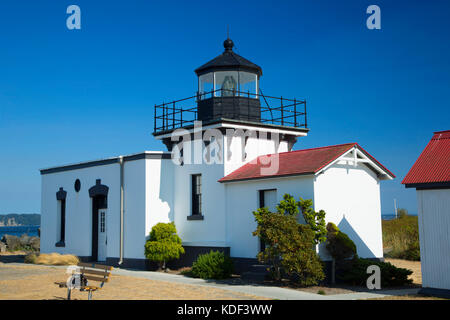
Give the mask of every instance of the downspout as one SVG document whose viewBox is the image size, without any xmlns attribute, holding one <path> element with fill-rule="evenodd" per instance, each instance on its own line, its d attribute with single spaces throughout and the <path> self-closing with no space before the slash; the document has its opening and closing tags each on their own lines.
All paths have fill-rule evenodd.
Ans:
<svg viewBox="0 0 450 320">
<path fill-rule="evenodd" d="M 119 156 L 120 174 L 120 244 L 119 263 L 118 261 L 119 266 L 122 265 L 123 261 L 124 235 L 124 161 L 123 156 Z"/>
</svg>

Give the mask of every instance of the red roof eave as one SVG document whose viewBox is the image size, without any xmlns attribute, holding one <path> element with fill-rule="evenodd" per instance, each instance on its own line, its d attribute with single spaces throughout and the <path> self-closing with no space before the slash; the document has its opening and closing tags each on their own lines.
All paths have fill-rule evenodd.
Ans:
<svg viewBox="0 0 450 320">
<path fill-rule="evenodd" d="M 315 148 L 279 153 L 280 169 L 277 173 L 269 176 L 260 174 L 262 166 L 260 160 L 261 156 L 256 159 L 256 163 L 247 163 L 219 180 L 217 182 L 224 182 L 252 180 L 268 178 L 307 175 L 315 174 L 322 170 L 332 163 L 355 146 L 390 176 L 395 179 L 395 175 L 380 163 L 364 149 L 356 143 L 348 143 L 344 144 Z"/>
<path fill-rule="evenodd" d="M 416 161 L 403 180 L 401 184 L 410 185 L 444 183 L 450 183 L 450 130 L 434 132 L 433 136 Z"/>
</svg>

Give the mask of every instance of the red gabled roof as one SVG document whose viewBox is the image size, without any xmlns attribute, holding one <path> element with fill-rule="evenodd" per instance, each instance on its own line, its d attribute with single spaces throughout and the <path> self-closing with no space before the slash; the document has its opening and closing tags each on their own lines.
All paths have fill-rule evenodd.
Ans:
<svg viewBox="0 0 450 320">
<path fill-rule="evenodd" d="M 261 175 L 261 168 L 268 167 L 270 164 L 263 164 L 261 160 L 264 156 L 259 156 L 256 160 L 246 164 L 219 180 L 219 182 L 224 182 L 265 178 L 307 174 L 315 174 L 349 150 L 356 146 L 368 157 L 379 165 L 384 170 L 393 177 L 396 177 L 356 143 L 345 144 L 323 147 L 287 152 L 279 153 L 279 169 L 276 174 L 270 175 Z"/>
<path fill-rule="evenodd" d="M 450 182 L 450 130 L 445 131 L 435 132 L 432 138 L 404 179 L 403 179 L 402 184 L 415 184 L 443 182 Z"/>
</svg>

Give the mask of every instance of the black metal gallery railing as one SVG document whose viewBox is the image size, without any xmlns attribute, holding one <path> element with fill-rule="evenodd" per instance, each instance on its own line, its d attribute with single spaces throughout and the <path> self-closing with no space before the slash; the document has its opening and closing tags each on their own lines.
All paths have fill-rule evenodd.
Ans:
<svg viewBox="0 0 450 320">
<path fill-rule="evenodd" d="M 197 95 L 174 101 L 154 106 L 154 134 L 159 134 L 179 128 L 195 124 L 194 121 L 199 120 L 198 104 L 208 101 L 208 99 L 216 99 L 218 103 L 223 99 L 229 99 L 242 107 L 242 98 L 255 99 L 259 99 L 260 116 L 257 120 L 253 119 L 248 119 L 254 122 L 300 128 L 307 128 L 307 123 L 306 100 L 289 99 L 264 95 L 260 91 L 260 94 L 223 89 L 216 90 L 204 93 L 198 93 Z"/>
</svg>

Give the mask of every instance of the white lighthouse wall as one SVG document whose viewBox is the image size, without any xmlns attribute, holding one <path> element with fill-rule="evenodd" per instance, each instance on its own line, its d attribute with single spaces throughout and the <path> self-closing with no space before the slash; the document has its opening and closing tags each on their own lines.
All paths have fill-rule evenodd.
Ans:
<svg viewBox="0 0 450 320">
<path fill-rule="evenodd" d="M 365 165 L 360 163 L 355 168 L 352 164 L 342 161 L 335 164 L 329 168 L 322 174 L 317 175 L 314 187 L 314 207 L 316 211 L 325 209 L 327 222 L 332 222 L 338 226 L 340 230 L 348 235 L 355 243 L 357 247 L 357 252 L 360 257 L 369 258 L 383 258 L 380 197 L 380 189 L 379 180 L 374 172 Z M 325 250 L 323 244 L 319 248 L 319 252 L 322 258 L 326 260 L 330 259 Z"/>
<path fill-rule="evenodd" d="M 217 140 L 223 151 L 220 160 L 216 163 L 207 164 L 204 157 L 205 147 L 202 140 L 193 140 L 189 148 L 185 142 L 183 149 L 184 165 L 173 165 L 173 219 L 184 245 L 193 246 L 205 246 L 220 247 L 229 246 L 225 220 L 230 213 L 226 206 L 225 186 L 217 181 L 232 171 L 240 167 L 245 163 L 242 159 L 241 142 L 241 137 L 228 137 L 224 135 Z M 203 220 L 188 220 L 188 216 L 192 214 L 192 186 L 191 177 L 195 174 L 202 174 L 202 208 Z M 276 152 L 273 140 L 249 138 L 245 149 L 248 155 L 246 162 L 250 161 L 258 156 Z M 287 151 L 287 142 L 281 141 L 277 151 Z M 198 156 L 198 150 L 202 150 L 202 157 Z M 227 139 L 231 139 L 231 143 L 227 143 Z M 214 148 L 212 143 L 209 148 Z M 227 153 L 231 149 L 231 154 Z"/>
<path fill-rule="evenodd" d="M 224 187 L 216 181 L 223 177 L 223 164 L 215 164 L 211 165 L 199 164 L 186 164 L 182 166 L 174 165 L 174 183 L 173 187 L 174 197 L 174 219 L 176 227 L 184 245 L 193 246 L 216 246 L 221 247 L 225 245 L 225 208 Z M 192 214 L 192 174 L 201 174 L 201 180 L 202 200 L 201 209 L 204 220 L 188 220 L 188 216 Z"/>
<path fill-rule="evenodd" d="M 160 222 L 165 223 L 174 221 L 174 208 L 173 204 L 174 192 L 174 163 L 169 159 L 147 159 L 145 171 L 146 187 L 145 191 L 146 197 L 146 206 L 145 237 L 148 239 L 151 230 L 153 226 Z"/>
<path fill-rule="evenodd" d="M 242 138 L 235 136 L 225 136 L 224 139 L 225 142 L 224 149 L 225 158 L 224 163 L 224 176 L 225 176 L 239 168 L 243 165 L 257 158 L 258 156 L 284 152 L 288 152 L 288 142 L 280 140 L 278 144 L 273 140 L 254 137 L 252 136 L 248 137 L 245 147 L 246 159 L 242 158 Z"/>
<path fill-rule="evenodd" d="M 123 253 L 125 258 L 144 258 L 144 254 L 146 221 L 146 160 L 142 159 L 138 160 L 126 161 L 124 163 L 124 251 Z M 109 255 L 108 257 L 118 258 L 120 245 L 119 241 L 114 241 L 115 255 Z M 119 239 L 120 231 L 120 219 L 115 226 L 117 226 L 114 232 L 114 239 Z M 115 218 L 120 218 L 120 210 L 113 212 Z M 110 199 L 120 205 L 120 197 Z M 108 250 L 110 245 L 108 237 Z"/>
</svg>

